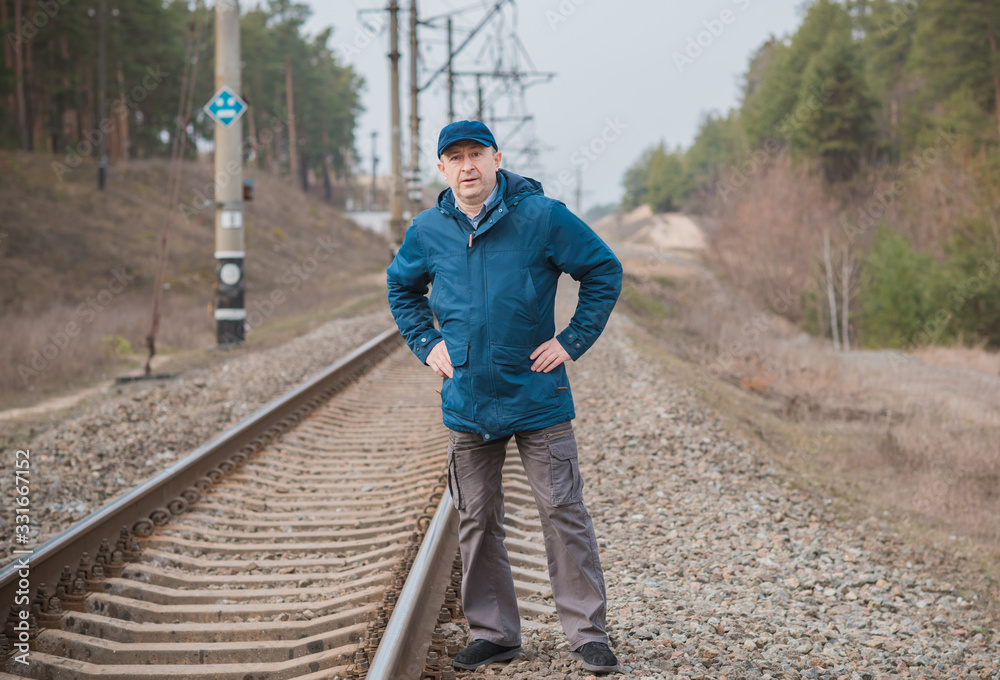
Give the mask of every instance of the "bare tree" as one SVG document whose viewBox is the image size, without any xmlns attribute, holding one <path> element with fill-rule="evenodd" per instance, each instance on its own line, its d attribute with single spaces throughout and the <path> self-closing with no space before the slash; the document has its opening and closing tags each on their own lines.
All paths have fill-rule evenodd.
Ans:
<svg viewBox="0 0 1000 680">
<path fill-rule="evenodd" d="M 841 281 L 842 313 L 841 320 L 842 346 L 844 351 L 849 351 L 851 347 L 849 333 L 850 280 L 853 268 L 849 247 L 845 245 L 843 251 L 841 273 Z"/>
<path fill-rule="evenodd" d="M 840 351 L 840 340 L 838 330 L 836 297 L 834 283 L 834 277 L 831 256 L 830 236 L 829 231 L 825 228 L 824 233 L 823 255 L 825 267 L 831 329 L 831 334 L 835 351 Z"/>
<path fill-rule="evenodd" d="M 19 139 L 22 149 L 29 149 L 24 80 L 24 38 L 21 32 L 16 32 L 12 41 L 14 52 L 16 112 Z M 21 31 L 22 17 L 22 0 L 14 0 L 14 19 L 15 31 Z"/>
<path fill-rule="evenodd" d="M 998 76 L 996 63 L 997 57 L 997 48 L 994 25 L 992 4 L 991 0 L 983 0 L 986 7 L 986 14 L 988 22 L 988 35 L 991 57 L 991 67 L 994 89 L 995 105 L 998 129 L 998 133 L 1000 133 L 1000 76 Z"/>
</svg>

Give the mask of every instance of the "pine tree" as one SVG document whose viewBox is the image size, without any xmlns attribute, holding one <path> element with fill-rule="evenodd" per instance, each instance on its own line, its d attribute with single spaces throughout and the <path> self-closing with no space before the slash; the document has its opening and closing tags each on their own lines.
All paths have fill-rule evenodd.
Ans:
<svg viewBox="0 0 1000 680">
<path fill-rule="evenodd" d="M 653 153 L 650 162 L 647 183 L 648 190 L 646 200 L 653 212 L 666 212 L 678 210 L 682 200 L 687 190 L 687 183 L 682 159 L 683 155 L 680 151 L 674 152 L 667 151 L 662 143 Z"/>
<path fill-rule="evenodd" d="M 922 83 L 922 87 L 912 103 L 912 144 L 919 145 L 926 142 L 920 135 L 938 126 L 961 130 L 966 137 L 973 137 L 976 143 L 996 143 L 998 139 L 1000 84 L 997 77 L 1000 70 L 1000 57 L 996 56 L 997 30 L 1000 25 L 1000 3 L 995 0 L 922 0 L 916 12 L 916 28 L 908 68 Z"/>
<path fill-rule="evenodd" d="M 862 155 L 870 145 L 873 139 L 872 112 L 875 102 L 868 93 L 860 51 L 851 34 L 851 26 L 845 13 L 841 13 L 830 29 L 823 47 L 813 55 L 801 81 L 800 101 L 804 102 L 812 96 L 818 99 L 816 108 L 793 131 L 793 140 L 797 151 L 808 157 L 820 159 L 825 178 L 831 181 L 840 181 L 850 178 L 856 170 Z"/>
<path fill-rule="evenodd" d="M 913 342 L 930 317 L 932 305 L 932 292 L 937 274 L 934 260 L 929 256 L 916 253 L 905 236 L 898 235 L 888 226 L 882 225 L 876 230 L 871 250 L 863 263 L 861 283 L 862 310 L 860 316 L 860 329 L 864 344 L 869 347 L 882 347 L 901 348 Z"/>
<path fill-rule="evenodd" d="M 646 203 L 649 190 L 648 183 L 648 177 L 653 156 L 657 149 L 656 147 L 650 147 L 645 150 L 639 158 L 626 171 L 623 179 L 624 191 L 622 202 L 623 211 L 630 211 Z"/>
<path fill-rule="evenodd" d="M 684 155 L 684 171 L 691 190 L 714 194 L 716 185 L 727 169 L 737 163 L 746 151 L 746 141 L 738 112 L 734 110 L 725 117 L 710 115 L 705 118 L 692 145 Z"/>
<path fill-rule="evenodd" d="M 790 117 L 796 113 L 800 103 L 802 77 L 812 57 L 820 51 L 825 43 L 829 29 L 843 20 L 844 14 L 843 8 L 831 0 L 817 0 L 809 8 L 803 22 L 787 46 L 782 42 L 772 40 L 756 55 L 754 61 L 761 60 L 761 64 L 751 64 L 751 74 L 755 67 L 763 69 L 763 74 L 746 83 L 742 111 L 748 139 L 754 145 L 765 145 L 768 140 L 786 142 Z"/>
<path fill-rule="evenodd" d="M 914 4 L 896 0 L 850 0 L 856 11 L 855 23 L 862 33 L 860 42 L 865 68 L 865 74 L 872 96 L 879 100 L 880 108 L 876 120 L 879 135 L 894 158 L 899 158 L 900 150 L 899 132 L 903 103 L 918 87 L 913 78 L 907 75 L 906 67 L 911 51 L 916 25 Z"/>
</svg>

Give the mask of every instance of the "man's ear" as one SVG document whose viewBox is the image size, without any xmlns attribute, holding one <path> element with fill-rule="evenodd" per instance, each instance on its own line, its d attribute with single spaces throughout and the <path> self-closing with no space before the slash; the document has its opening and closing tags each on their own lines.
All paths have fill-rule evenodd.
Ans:
<svg viewBox="0 0 1000 680">
<path fill-rule="evenodd" d="M 445 172 L 445 167 L 443 163 L 439 161 L 437 164 L 437 168 L 438 168 L 441 174 L 447 178 L 447 176 Z"/>
<path fill-rule="evenodd" d="M 500 151 L 496 151 L 494 155 L 495 166 L 498 170 L 500 165 L 502 153 Z"/>
</svg>

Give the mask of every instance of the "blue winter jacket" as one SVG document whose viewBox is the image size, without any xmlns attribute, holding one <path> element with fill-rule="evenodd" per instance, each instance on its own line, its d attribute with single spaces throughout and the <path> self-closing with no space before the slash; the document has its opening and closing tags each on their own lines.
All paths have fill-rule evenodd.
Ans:
<svg viewBox="0 0 1000 680">
<path fill-rule="evenodd" d="M 548 373 L 531 372 L 529 354 L 542 343 L 556 337 L 574 361 L 592 346 L 603 330 L 620 293 L 623 268 L 609 247 L 562 203 L 544 196 L 539 182 L 502 170 L 498 172 L 499 192 L 475 230 L 456 204 L 450 188 L 440 194 L 436 206 L 417 215 L 387 272 L 388 296 L 393 316 L 408 346 L 423 363 L 431 349 L 443 339 L 455 371 L 452 378 L 444 378 L 441 393 L 444 424 L 451 429 L 480 433 L 487 439 L 545 427 L 576 417 L 564 364 Z M 578 305 L 568 327 L 555 336 L 554 306 L 558 278 L 564 271 L 580 282 Z"/>
</svg>

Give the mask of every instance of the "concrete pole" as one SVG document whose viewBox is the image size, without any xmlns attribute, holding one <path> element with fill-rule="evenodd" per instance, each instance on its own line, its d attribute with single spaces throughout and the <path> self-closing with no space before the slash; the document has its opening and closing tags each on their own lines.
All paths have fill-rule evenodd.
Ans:
<svg viewBox="0 0 1000 680">
<path fill-rule="evenodd" d="M 403 183 L 402 172 L 399 73 L 398 26 L 398 14 L 399 8 L 397 0 L 391 0 L 389 5 L 390 21 L 390 61 L 391 83 L 391 141 L 390 214 L 390 246 L 394 255 L 403 242 L 405 224 L 402 216 L 403 200 Z"/>
<path fill-rule="evenodd" d="M 410 93 L 410 166 L 409 200 L 411 217 L 421 211 L 421 197 L 419 160 L 420 144 L 418 97 L 419 92 L 418 73 L 418 38 L 417 33 L 418 27 L 417 0 L 411 0 L 410 13 L 410 57 L 409 61 Z"/>
<path fill-rule="evenodd" d="M 453 53 L 453 28 L 452 17 L 447 17 L 447 36 L 448 62 L 447 66 L 448 82 L 448 119 L 449 123 L 454 122 L 454 92 Z"/>
<path fill-rule="evenodd" d="M 377 155 L 377 131 L 372 131 L 371 135 L 372 143 L 372 161 L 371 184 L 371 205 L 370 210 L 374 211 L 377 210 L 377 185 L 376 181 L 378 160 Z"/>
<path fill-rule="evenodd" d="M 103 191 L 105 187 L 107 160 L 107 150 L 106 133 L 104 133 L 106 114 L 107 68 L 107 0 L 100 0 L 98 12 L 98 123 L 97 127 L 100 133 L 97 153 L 98 157 L 98 189 Z"/>
<path fill-rule="evenodd" d="M 293 187 L 298 186 L 298 155 L 297 146 L 296 123 L 294 109 L 293 84 L 292 68 L 289 55 L 285 57 L 285 80 L 286 102 L 288 114 L 288 141 L 289 163 L 289 176 Z"/>
<path fill-rule="evenodd" d="M 483 98 L 483 93 L 480 74 L 476 73 L 477 103 L 477 115 L 476 119 L 479 121 L 484 121 Z"/>
<path fill-rule="evenodd" d="M 222 347 L 243 343 L 246 319 L 244 273 L 245 241 L 243 225 L 242 160 L 242 118 L 227 125 L 216 122 L 215 127 L 215 154 L 214 163 L 216 215 L 215 228 L 215 256 L 217 264 L 217 282 L 215 312 L 218 345 Z M 216 16 L 215 90 L 227 85 L 235 94 L 241 94 L 241 63 L 239 9 L 238 0 L 217 0 L 215 8 Z"/>
</svg>

